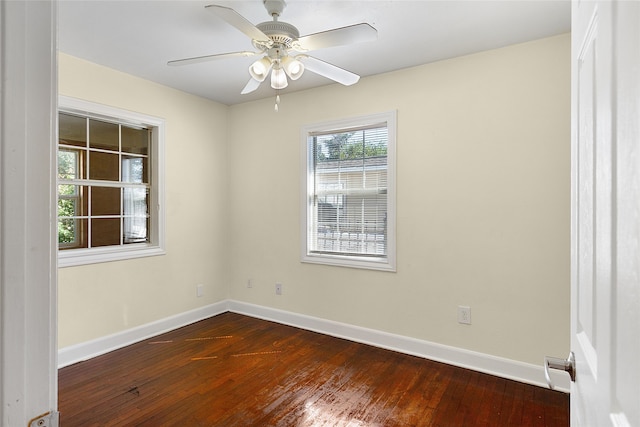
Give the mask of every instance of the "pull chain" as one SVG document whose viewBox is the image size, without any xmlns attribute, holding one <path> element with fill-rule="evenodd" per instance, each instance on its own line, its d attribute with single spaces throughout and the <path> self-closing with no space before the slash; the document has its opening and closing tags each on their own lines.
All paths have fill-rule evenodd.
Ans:
<svg viewBox="0 0 640 427">
<path fill-rule="evenodd" d="M 276 96 L 274 109 L 276 113 L 277 111 L 278 113 L 279 109 L 280 98 L 278 92 L 279 91 L 276 91 Z"/>
</svg>

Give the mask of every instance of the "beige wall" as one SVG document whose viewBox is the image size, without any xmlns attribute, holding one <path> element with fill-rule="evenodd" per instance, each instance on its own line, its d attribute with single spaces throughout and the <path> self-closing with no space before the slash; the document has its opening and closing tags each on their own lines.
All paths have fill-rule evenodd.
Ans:
<svg viewBox="0 0 640 427">
<path fill-rule="evenodd" d="M 368 78 L 351 87 L 335 85 L 283 95 L 279 113 L 273 112 L 273 98 L 227 107 L 63 55 L 60 59 L 60 93 L 165 118 L 167 122 L 167 256 L 60 269 L 60 347 L 110 334 L 227 298 L 342 322 L 540 365 L 544 355 L 566 354 L 569 349 L 569 271 L 570 37 L 564 35 Z M 306 124 L 397 109 L 398 117 L 397 234 L 397 274 L 300 263 L 300 130 Z M 457 324 L 457 305 L 471 305 L 473 325 Z M 195 299 L 195 284 L 205 283 L 206 297 Z M 283 296 L 275 296 L 275 281 L 284 283 Z M 247 279 L 252 279 L 253 289 L 246 288 Z"/>
<path fill-rule="evenodd" d="M 228 263 L 226 245 L 228 214 L 225 204 L 228 192 L 227 173 L 227 107 L 222 105 L 69 56 L 59 54 L 59 93 L 65 95 L 162 118 L 166 123 L 166 255 L 125 261 L 59 269 L 59 346 L 64 347 L 118 332 L 225 299 L 228 293 Z M 204 284 L 204 297 L 196 298 L 196 284 Z"/>
<path fill-rule="evenodd" d="M 230 297 L 239 300 L 541 365 L 544 354 L 566 354 L 569 349 L 570 36 L 564 35 L 367 78 L 350 88 L 336 85 L 281 96 L 280 113 L 273 112 L 273 99 L 232 106 L 229 115 L 229 168 L 231 225 L 230 254 L 231 268 Z M 300 128 L 307 124 L 396 109 L 398 115 L 397 170 L 397 274 L 300 263 Z M 469 326 L 457 324 L 457 305 L 470 305 L 473 324 Z M 275 296 L 275 281 L 283 283 L 283 296 Z M 253 289 L 245 287 L 248 278 L 253 280 Z"/>
</svg>

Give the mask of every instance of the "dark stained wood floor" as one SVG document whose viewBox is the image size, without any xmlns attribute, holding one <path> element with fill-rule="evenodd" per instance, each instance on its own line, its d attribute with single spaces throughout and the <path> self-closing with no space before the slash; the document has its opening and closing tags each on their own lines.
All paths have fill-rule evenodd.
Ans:
<svg viewBox="0 0 640 427">
<path fill-rule="evenodd" d="M 565 394 L 427 360 L 232 313 L 225 313 L 87 361 L 59 370 L 59 406 L 62 426 L 182 426 L 358 426 L 569 426 L 569 397 Z"/>
</svg>

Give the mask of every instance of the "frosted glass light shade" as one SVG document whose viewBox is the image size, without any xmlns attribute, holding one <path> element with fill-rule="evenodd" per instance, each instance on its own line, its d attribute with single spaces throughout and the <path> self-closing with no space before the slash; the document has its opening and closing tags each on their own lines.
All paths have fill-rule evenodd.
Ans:
<svg viewBox="0 0 640 427">
<path fill-rule="evenodd" d="M 285 72 L 282 68 L 274 68 L 271 73 L 271 87 L 275 89 L 283 89 L 287 87 L 288 83 L 287 78 Z"/>
<path fill-rule="evenodd" d="M 249 68 L 250 75 L 256 80 L 260 82 L 265 80 L 272 66 L 271 62 L 268 57 L 264 57 L 259 60 L 255 61 Z"/>
<path fill-rule="evenodd" d="M 288 56 L 282 59 L 282 65 L 286 73 L 292 80 L 296 80 L 300 78 L 304 71 L 304 67 L 303 63 Z"/>
</svg>

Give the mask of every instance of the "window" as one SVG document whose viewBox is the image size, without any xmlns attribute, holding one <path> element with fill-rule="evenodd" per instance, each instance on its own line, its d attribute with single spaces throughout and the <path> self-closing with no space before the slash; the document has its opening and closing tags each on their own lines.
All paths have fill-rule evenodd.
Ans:
<svg viewBox="0 0 640 427">
<path fill-rule="evenodd" d="M 303 172 L 302 241 L 302 261 L 343 266 L 395 271 L 395 144 L 396 124 L 395 111 L 364 117 L 308 126 L 303 129 Z"/>
<path fill-rule="evenodd" d="M 58 167 L 58 231 L 59 267 L 77 265 L 164 254 L 163 156 L 164 132 L 164 122 L 160 119 L 61 96 L 59 112 Z"/>
</svg>

